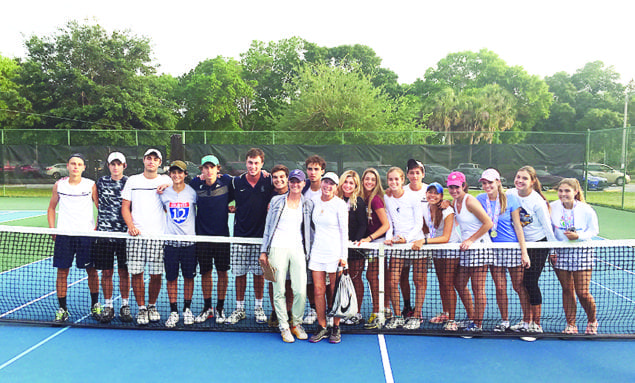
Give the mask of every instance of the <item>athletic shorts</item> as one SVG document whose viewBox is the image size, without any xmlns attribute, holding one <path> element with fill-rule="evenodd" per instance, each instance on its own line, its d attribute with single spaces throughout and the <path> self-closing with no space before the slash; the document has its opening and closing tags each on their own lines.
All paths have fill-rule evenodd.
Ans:
<svg viewBox="0 0 635 383">
<path fill-rule="evenodd" d="M 196 257 L 199 265 L 200 273 L 204 274 L 212 270 L 215 263 L 217 271 L 226 271 L 230 270 L 230 243 L 197 242 L 196 245 Z"/>
<path fill-rule="evenodd" d="M 594 265 L 594 250 L 587 248 L 558 248 L 553 250 L 557 255 L 554 267 L 555 268 L 567 271 L 575 271 L 592 270 Z"/>
<path fill-rule="evenodd" d="M 164 268 L 163 258 L 164 254 L 164 240 L 148 239 L 135 239 L 126 239 L 126 249 L 128 261 L 128 269 L 130 274 L 134 275 L 144 273 L 147 264 L 149 274 L 152 275 L 164 274 Z"/>
<path fill-rule="evenodd" d="M 320 271 L 329 273 L 333 273 L 337 272 L 337 269 L 339 264 L 339 260 L 338 260 L 334 262 L 327 263 L 323 263 L 317 262 L 310 260 L 308 266 L 309 270 L 314 271 Z"/>
<path fill-rule="evenodd" d="M 402 264 L 410 266 L 412 264 L 411 259 L 421 259 L 431 256 L 431 250 L 411 250 L 409 249 L 399 250 L 391 248 L 385 248 L 385 255 L 390 258 L 400 258 L 404 260 Z"/>
<path fill-rule="evenodd" d="M 91 254 L 94 265 L 95 268 L 99 270 L 112 270 L 114 267 L 114 260 L 116 255 L 118 269 L 127 269 L 126 243 L 125 239 L 96 238 L 92 243 Z"/>
<path fill-rule="evenodd" d="M 452 259 L 459 258 L 460 256 L 460 250 L 456 249 L 450 250 L 452 249 L 445 249 L 441 250 L 433 250 L 432 253 L 433 258 L 444 259 Z"/>
<path fill-rule="evenodd" d="M 164 262 L 166 278 L 167 281 L 173 281 L 177 279 L 179 275 L 179 265 L 183 276 L 185 278 L 193 279 L 196 275 L 196 265 L 197 267 L 195 245 L 180 247 L 174 247 L 167 244 L 164 249 Z"/>
<path fill-rule="evenodd" d="M 493 264 L 494 260 L 494 256 L 491 249 L 477 249 L 469 250 L 464 251 L 460 251 L 460 257 L 459 265 L 463 267 L 478 267 Z"/>
<path fill-rule="evenodd" d="M 251 244 L 241 244 L 231 243 L 231 268 L 234 275 L 239 276 L 246 275 L 247 273 L 251 273 L 255 275 L 263 275 L 262 267 L 261 269 L 259 262 L 261 245 Z"/>
<path fill-rule="evenodd" d="M 76 267 L 80 269 L 84 269 L 93 267 L 90 252 L 92 239 L 88 237 L 56 235 L 54 250 L 53 265 L 55 268 L 67 269 L 72 266 L 73 260 L 76 255 Z"/>
<path fill-rule="evenodd" d="M 507 248 L 505 249 L 492 249 L 493 255 L 493 261 L 492 265 L 499 267 L 506 267 L 508 268 L 520 266 L 522 262 L 522 254 L 520 249 L 515 249 Z"/>
<path fill-rule="evenodd" d="M 348 251 L 348 259 L 351 260 L 364 260 L 366 257 L 366 251 L 361 249 L 355 249 L 349 248 Z"/>
</svg>

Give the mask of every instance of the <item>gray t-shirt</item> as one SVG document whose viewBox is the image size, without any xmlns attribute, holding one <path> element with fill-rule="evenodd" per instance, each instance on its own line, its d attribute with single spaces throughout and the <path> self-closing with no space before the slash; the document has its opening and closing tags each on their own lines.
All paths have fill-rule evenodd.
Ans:
<svg viewBox="0 0 635 383">
<path fill-rule="evenodd" d="M 189 185 L 185 185 L 185 189 L 177 193 L 172 186 L 165 189 L 160 198 L 166 212 L 166 234 L 183 235 L 196 235 L 195 228 L 196 206 L 197 194 Z M 166 241 L 167 245 L 179 247 L 192 245 L 194 243 L 188 242 L 184 242 Z"/>
</svg>

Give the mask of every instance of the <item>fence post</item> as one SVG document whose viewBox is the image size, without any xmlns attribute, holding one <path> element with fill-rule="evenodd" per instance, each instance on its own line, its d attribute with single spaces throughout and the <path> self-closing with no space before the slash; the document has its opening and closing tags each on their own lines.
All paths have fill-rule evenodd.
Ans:
<svg viewBox="0 0 635 383">
<path fill-rule="evenodd" d="M 67 145 L 69 146 L 71 145 L 70 138 L 70 129 L 67 129 Z"/>
<path fill-rule="evenodd" d="M 586 200 L 588 188 L 588 169 L 590 146 L 590 129 L 587 129 L 586 138 L 586 144 L 585 157 L 583 173 L 584 175 L 584 194 Z"/>
</svg>

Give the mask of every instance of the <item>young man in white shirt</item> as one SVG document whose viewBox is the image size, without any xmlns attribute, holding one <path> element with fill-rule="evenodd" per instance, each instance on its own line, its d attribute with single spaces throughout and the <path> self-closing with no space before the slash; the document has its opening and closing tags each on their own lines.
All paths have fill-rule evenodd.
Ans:
<svg viewBox="0 0 635 383">
<path fill-rule="evenodd" d="M 89 233 L 94 230 L 93 206 L 98 204 L 97 191 L 94 181 L 81 177 L 86 167 L 83 154 L 77 153 L 70 156 L 67 165 L 69 176 L 58 180 L 53 187 L 52 195 L 47 212 L 47 216 L 49 228 L 56 228 L 68 231 L 77 231 Z M 53 262 L 53 266 L 57 268 L 56 291 L 58 297 L 59 307 L 55 316 L 55 322 L 66 322 L 69 317 L 66 300 L 69 270 L 76 255 L 76 267 L 87 270 L 89 287 L 91 298 L 91 313 L 95 319 L 100 320 L 102 308 L 98 302 L 99 288 L 99 277 L 91 259 L 90 250 L 91 238 L 83 236 L 73 236 L 60 235 L 52 237 L 55 242 Z M 59 209 L 56 227 L 56 214 L 55 209 L 59 204 Z"/>
<path fill-rule="evenodd" d="M 172 180 L 166 175 L 159 175 L 158 170 L 162 162 L 162 156 L 160 151 L 156 149 L 148 149 L 143 156 L 144 169 L 143 173 L 129 177 L 122 193 L 122 215 L 128 228 L 128 233 L 132 236 L 159 236 L 165 233 L 166 229 L 165 215 L 159 194 L 157 192 L 158 187 L 165 184 L 172 185 Z M 154 322 L 160 321 L 160 315 L 156 307 L 156 302 L 160 292 L 162 282 L 161 277 L 164 271 L 163 258 L 163 241 L 156 239 L 150 240 L 128 239 L 127 244 L 128 270 L 131 275 L 133 290 L 139 310 L 137 316 L 137 324 L 142 325 L 147 325 L 149 321 Z M 150 276 L 149 289 L 149 307 L 145 306 L 145 285 L 143 276 L 147 264 Z"/>
</svg>

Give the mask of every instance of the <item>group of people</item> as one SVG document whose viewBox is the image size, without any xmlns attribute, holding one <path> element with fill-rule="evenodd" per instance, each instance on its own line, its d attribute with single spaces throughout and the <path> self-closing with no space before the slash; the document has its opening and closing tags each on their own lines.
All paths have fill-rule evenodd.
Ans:
<svg viewBox="0 0 635 383">
<path fill-rule="evenodd" d="M 526 165 L 517 171 L 514 189 L 504 191 L 497 170 L 485 169 L 480 180 L 484 193 L 474 197 L 467 193 L 468 187 L 464 174 L 452 171 L 446 185 L 452 201 L 444 199 L 444 187 L 438 183 L 424 184 L 425 166 L 415 159 L 408 160 L 405 173 L 399 166 L 388 169 L 385 192 L 378 171 L 369 167 L 361 176 L 349 169 L 340 176 L 326 170 L 326 160 L 314 154 L 305 160 L 305 171 L 276 164 L 269 173 L 263 170 L 264 151 L 252 147 L 245 155 L 246 172 L 236 178 L 222 173 L 219 159 L 209 154 L 200 159 L 201 175 L 186 183 L 187 165 L 179 160 L 170 163 L 168 176 L 158 172 L 163 160 L 160 150 L 148 149 L 143 156 L 144 172 L 128 177 L 123 174 L 127 162 L 123 154 L 115 151 L 108 156 L 109 175 L 94 182 L 81 176 L 86 167 L 82 153 L 72 154 L 68 161 L 69 176 L 55 183 L 48 211 L 49 227 L 56 228 L 77 232 L 103 231 L 126 232 L 136 239 L 57 235 L 55 239 L 54 265 L 57 269 L 56 288 L 59 306 L 54 319 L 60 323 L 69 319 L 66 297 L 68 272 L 76 255 L 76 266 L 87 270 L 93 318 L 108 324 L 115 316 L 113 301 L 113 269 L 116 256 L 121 297 L 120 320 L 134 322 L 128 296 L 131 285 L 138 308 L 135 321 L 140 325 L 162 321 L 156 306 L 165 274 L 170 308 L 165 327 L 175 327 L 182 318 L 185 326 L 212 320 L 232 326 L 247 317 L 245 298 L 248 273 L 253 277 L 255 322 L 277 326 L 284 342 L 294 342 L 296 338 L 317 342 L 327 338 L 332 344 L 341 342 L 340 324 L 357 325 L 364 321 L 361 314 L 348 318 L 329 317 L 338 271 L 348 267 L 360 307 L 364 297 L 363 270 L 370 286 L 372 313 L 363 326 L 369 329 L 418 329 L 422 322 L 429 263 L 432 258 L 439 284 L 442 312 L 428 320 L 450 331 L 481 332 L 487 298 L 485 288 L 488 270 L 494 282 L 501 320 L 493 331 L 543 332 L 540 324 L 542 297 L 538 281 L 547 259 L 553 264 L 561 284 L 567 325 L 563 332 L 576 334 L 576 294 L 588 317 L 586 334 L 597 334 L 596 303 L 588 290 L 593 266 L 592 250 L 527 248 L 526 242 L 588 240 L 599 232 L 597 218 L 592 208 L 586 204 L 577 179 L 563 179 L 557 187 L 559 200 L 549 203 L 544 196 L 534 168 Z M 229 237 L 229 213 L 234 213 L 234 237 L 263 239 L 256 243 L 163 241 L 161 234 Z M 521 304 L 523 320 L 511 326 L 508 314 L 507 271 Z M 379 253 L 357 245 L 369 242 L 385 244 L 384 302 L 379 302 Z M 263 307 L 265 281 L 262 268 L 270 266 L 276 276 L 268 288 L 273 311 L 268 319 Z M 230 269 L 235 277 L 236 308 L 227 317 L 224 308 Z M 197 316 L 192 311 L 192 300 L 197 267 L 201 277 L 203 308 Z M 426 250 L 426 244 L 458 243 L 458 250 Z M 490 242 L 518 242 L 518 250 L 488 248 Z M 468 321 L 456 321 L 457 293 L 466 310 Z M 180 312 L 177 301 L 179 271 L 183 278 L 183 306 Z M 213 268 L 217 271 L 217 303 L 212 306 Z M 318 322 L 316 333 L 309 337 L 302 326 Z M 99 273 L 100 269 L 104 304 L 99 303 Z M 147 305 L 144 272 L 150 273 Z M 415 297 L 412 305 L 410 281 L 411 271 Z M 93 219 L 93 204 L 98 208 L 96 226 Z M 310 308 L 305 315 L 306 299 Z"/>
</svg>

